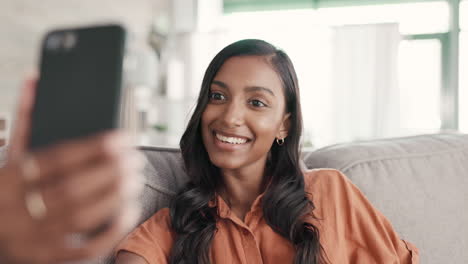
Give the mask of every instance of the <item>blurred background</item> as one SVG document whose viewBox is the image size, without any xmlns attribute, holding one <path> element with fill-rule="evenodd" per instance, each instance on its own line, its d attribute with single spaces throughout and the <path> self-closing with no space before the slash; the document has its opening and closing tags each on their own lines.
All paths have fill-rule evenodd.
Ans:
<svg viewBox="0 0 468 264">
<path fill-rule="evenodd" d="M 111 22 L 121 22 L 130 31 L 125 66 L 124 97 L 122 121 L 137 134 L 139 145 L 177 146 L 194 105 L 206 67 L 217 52 L 231 42 L 246 38 L 260 38 L 272 43 L 290 55 L 298 73 L 304 117 L 303 146 L 317 148 L 336 143 L 386 137 L 393 137 L 447 131 L 468 133 L 468 0 L 279 0 L 65 0 L 0 0 L 0 146 L 7 143 L 14 119 L 14 111 L 19 88 L 26 75 L 36 68 L 42 34 L 53 28 Z"/>
</svg>

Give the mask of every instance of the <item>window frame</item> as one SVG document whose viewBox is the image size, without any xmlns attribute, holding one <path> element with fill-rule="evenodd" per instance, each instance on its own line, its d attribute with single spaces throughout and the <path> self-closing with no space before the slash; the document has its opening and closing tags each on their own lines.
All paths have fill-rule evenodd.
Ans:
<svg viewBox="0 0 468 264">
<path fill-rule="evenodd" d="M 425 39 L 436 39 L 440 40 L 442 49 L 441 68 L 441 80 L 442 78 L 440 104 L 441 130 L 459 130 L 459 35 L 460 29 L 459 22 L 460 2 L 463 0 L 446 0 L 449 6 L 450 11 L 449 18 L 449 31 L 444 33 L 409 35 L 405 35 L 404 38 L 412 40 Z M 435 2 L 441 0 L 291 0 L 287 1 L 279 0 L 223 0 L 224 13 L 255 11 L 296 9 L 334 7 L 346 6 L 375 5 L 404 3 L 425 2 Z"/>
</svg>

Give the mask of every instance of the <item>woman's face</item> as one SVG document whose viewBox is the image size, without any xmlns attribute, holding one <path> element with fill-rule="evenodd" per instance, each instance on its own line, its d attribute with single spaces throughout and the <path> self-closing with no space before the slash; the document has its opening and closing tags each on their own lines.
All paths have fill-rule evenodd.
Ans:
<svg viewBox="0 0 468 264">
<path fill-rule="evenodd" d="M 210 88 L 209 101 L 202 115 L 202 136 L 205 147 L 213 164 L 222 169 L 240 169 L 252 165 L 264 166 L 269 151 L 275 138 L 283 138 L 287 136 L 288 120 L 289 114 L 285 114 L 285 99 L 281 80 L 271 64 L 267 63 L 267 58 L 262 56 L 244 56 L 229 58 L 222 66 L 214 78 Z"/>
</svg>

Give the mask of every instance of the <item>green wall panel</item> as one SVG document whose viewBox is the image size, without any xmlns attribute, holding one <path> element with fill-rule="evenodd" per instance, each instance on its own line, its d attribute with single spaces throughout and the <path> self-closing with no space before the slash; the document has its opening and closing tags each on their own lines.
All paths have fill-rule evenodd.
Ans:
<svg viewBox="0 0 468 264">
<path fill-rule="evenodd" d="M 427 2 L 442 1 L 440 0 L 224 0 L 224 12 L 227 13 L 247 11 L 275 10 L 294 9 L 318 8 L 331 7 L 347 6 L 366 5 L 391 4 L 414 2 Z"/>
</svg>

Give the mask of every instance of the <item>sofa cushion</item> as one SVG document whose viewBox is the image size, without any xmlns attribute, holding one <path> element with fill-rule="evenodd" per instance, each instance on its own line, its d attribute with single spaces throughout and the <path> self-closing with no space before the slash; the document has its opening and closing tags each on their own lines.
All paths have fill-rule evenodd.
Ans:
<svg viewBox="0 0 468 264">
<path fill-rule="evenodd" d="M 140 221 L 141 222 L 148 218 L 158 210 L 169 206 L 171 199 L 185 184 L 188 180 L 188 177 L 184 170 L 181 154 L 179 149 L 172 148 L 150 147 L 141 147 L 140 150 L 144 153 L 147 160 L 144 170 L 145 183 L 144 190 L 140 199 L 143 211 Z"/>
<path fill-rule="evenodd" d="M 468 263 L 468 212 L 464 209 L 468 200 L 468 135 L 444 134 L 437 134 L 391 139 L 369 141 L 335 145 L 305 154 L 304 161 L 309 168 L 320 168 L 327 167 L 341 170 L 368 198 L 383 214 L 387 216 L 401 237 L 413 243 L 419 248 L 421 256 L 421 263 Z"/>
</svg>

